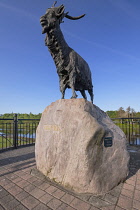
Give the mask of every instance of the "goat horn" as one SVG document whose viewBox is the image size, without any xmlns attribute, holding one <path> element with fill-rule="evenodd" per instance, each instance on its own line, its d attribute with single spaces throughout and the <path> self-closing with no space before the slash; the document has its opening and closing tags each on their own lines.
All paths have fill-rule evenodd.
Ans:
<svg viewBox="0 0 140 210">
<path fill-rule="evenodd" d="M 56 0 L 52 6 L 52 7 L 56 7 L 54 6 L 58 3 L 57 2 Z"/>
<path fill-rule="evenodd" d="M 82 16 L 75 17 L 69 16 L 67 12 L 65 15 L 66 18 L 73 20 L 77 20 L 85 16 L 85 14 L 81 15 Z"/>
</svg>

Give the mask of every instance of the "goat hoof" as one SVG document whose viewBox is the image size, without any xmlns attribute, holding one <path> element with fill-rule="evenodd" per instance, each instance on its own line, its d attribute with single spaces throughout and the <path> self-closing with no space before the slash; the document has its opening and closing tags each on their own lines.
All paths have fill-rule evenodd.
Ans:
<svg viewBox="0 0 140 210">
<path fill-rule="evenodd" d="M 73 96 L 72 95 L 71 99 L 75 99 L 79 96 L 77 95 Z"/>
</svg>

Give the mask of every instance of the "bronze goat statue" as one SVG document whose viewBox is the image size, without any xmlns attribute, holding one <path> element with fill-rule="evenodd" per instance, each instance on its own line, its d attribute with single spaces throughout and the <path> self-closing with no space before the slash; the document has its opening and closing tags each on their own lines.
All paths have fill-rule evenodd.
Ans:
<svg viewBox="0 0 140 210">
<path fill-rule="evenodd" d="M 59 78 L 60 90 L 62 94 L 62 99 L 64 99 L 65 92 L 66 88 L 71 88 L 72 90 L 72 97 L 70 98 L 77 98 L 76 92 L 74 91 L 80 91 L 83 97 L 83 98 L 87 99 L 85 92 L 87 89 L 89 93 L 91 98 L 91 102 L 93 103 L 93 87 L 92 83 L 91 72 L 88 65 L 84 59 L 77 53 L 71 48 L 68 45 L 65 40 L 61 30 L 60 27 L 60 22 L 61 24 L 64 17 L 65 17 L 72 20 L 76 20 L 81 18 L 85 16 L 83 15 L 82 15 L 78 17 L 73 17 L 68 15 L 68 11 L 66 14 L 64 11 L 65 10 L 64 5 L 58 6 L 60 7 L 55 7 L 56 1 L 52 7 L 47 9 L 46 14 L 40 18 L 40 22 L 43 29 L 42 30 L 42 34 L 46 33 L 45 45 L 49 47 L 48 48 L 52 56 L 56 66 Z"/>
</svg>

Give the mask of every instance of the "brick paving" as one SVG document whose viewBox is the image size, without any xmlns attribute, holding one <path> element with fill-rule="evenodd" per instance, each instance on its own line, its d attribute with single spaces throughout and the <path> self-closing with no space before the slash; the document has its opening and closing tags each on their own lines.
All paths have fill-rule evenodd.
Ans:
<svg viewBox="0 0 140 210">
<path fill-rule="evenodd" d="M 97 196 L 90 194 L 81 194 L 83 195 L 76 194 L 50 181 L 37 171 L 35 162 L 34 151 L 34 146 L 29 147 L 21 148 L 16 150 L 12 150 L 0 153 L 0 210 L 54 210 L 100 210 L 98 209 L 107 210 L 140 210 L 140 147 L 128 147 L 130 154 L 130 172 L 127 180 L 116 187 L 109 192 L 103 195 Z"/>
</svg>

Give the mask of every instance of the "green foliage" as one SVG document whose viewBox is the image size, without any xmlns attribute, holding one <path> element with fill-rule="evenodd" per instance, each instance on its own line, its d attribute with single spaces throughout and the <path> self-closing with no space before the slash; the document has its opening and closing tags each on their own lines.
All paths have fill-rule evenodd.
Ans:
<svg viewBox="0 0 140 210">
<path fill-rule="evenodd" d="M 28 113 L 21 114 L 23 113 L 18 113 L 17 116 L 18 119 L 24 119 L 22 120 L 24 121 L 20 120 L 20 124 L 21 123 L 25 122 L 24 123 L 30 122 L 28 120 L 30 119 L 34 119 L 34 122 L 38 122 L 39 121 L 41 117 L 41 113 L 37 114 L 31 114 L 33 113 L 27 114 Z M 2 115 L 0 115 L 0 120 L 1 118 L 0 123 L 0 129 L 2 129 L 5 123 L 9 123 L 10 124 L 6 126 L 10 126 L 13 122 L 14 121 L 8 120 L 8 119 L 14 119 L 14 115 L 16 114 L 13 113 L 6 113 Z M 7 120 L 1 120 L 3 119 L 7 119 Z M 27 119 L 27 122 L 26 120 Z"/>
<path fill-rule="evenodd" d="M 134 115 L 139 118 L 140 118 L 140 112 L 138 112 Z"/>
<path fill-rule="evenodd" d="M 18 119 L 40 119 L 41 117 L 41 113 L 37 114 L 33 114 L 30 112 L 29 114 L 25 113 L 18 113 Z M 13 119 L 14 117 L 14 113 L 6 113 L 2 115 L 0 115 L 0 119 Z"/>
<path fill-rule="evenodd" d="M 0 149 L 3 148 L 7 148 L 12 146 L 13 144 L 13 139 L 8 138 L 7 137 L 7 141 L 6 138 L 5 138 L 1 136 L 0 137 Z"/>
<path fill-rule="evenodd" d="M 117 118 L 117 111 L 108 111 L 106 112 L 110 118 Z"/>
<path fill-rule="evenodd" d="M 113 111 L 108 111 L 106 112 L 110 118 L 129 118 L 140 117 L 140 112 L 135 112 L 135 110 L 129 106 L 125 111 L 123 107 L 121 107 L 117 110 Z"/>
</svg>

